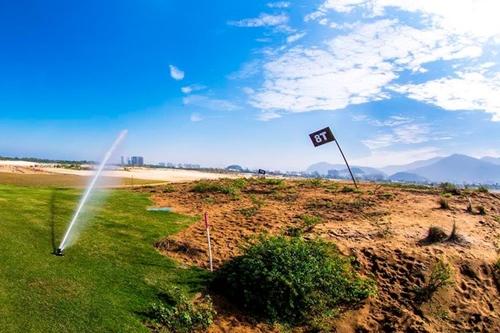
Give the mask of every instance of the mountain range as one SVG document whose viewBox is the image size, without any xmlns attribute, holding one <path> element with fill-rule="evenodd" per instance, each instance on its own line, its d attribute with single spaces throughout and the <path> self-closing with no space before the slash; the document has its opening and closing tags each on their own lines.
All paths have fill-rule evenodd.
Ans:
<svg viewBox="0 0 500 333">
<path fill-rule="evenodd" d="M 351 168 L 356 177 L 361 179 L 378 180 L 382 179 L 401 182 L 425 183 L 426 182 L 450 182 L 460 184 L 496 184 L 500 183 L 500 158 L 486 157 L 479 159 L 465 155 L 457 154 L 444 157 L 437 157 L 426 160 L 422 160 L 403 165 L 392 165 L 378 169 L 369 167 L 359 166 L 352 166 Z M 325 162 L 321 162 L 312 165 L 306 170 L 308 173 L 317 174 L 334 178 L 348 178 L 349 175 L 345 165 L 339 164 L 330 164 Z"/>
</svg>

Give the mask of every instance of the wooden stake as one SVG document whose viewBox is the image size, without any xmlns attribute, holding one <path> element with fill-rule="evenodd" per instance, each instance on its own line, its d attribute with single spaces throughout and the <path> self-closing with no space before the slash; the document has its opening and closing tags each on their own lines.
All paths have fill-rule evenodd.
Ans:
<svg viewBox="0 0 500 333">
<path fill-rule="evenodd" d="M 207 239 L 209 255 L 209 263 L 210 271 L 213 272 L 212 252 L 211 247 L 210 230 L 210 226 L 208 222 L 208 214 L 206 211 L 204 214 L 204 219 L 207 235 Z"/>
</svg>

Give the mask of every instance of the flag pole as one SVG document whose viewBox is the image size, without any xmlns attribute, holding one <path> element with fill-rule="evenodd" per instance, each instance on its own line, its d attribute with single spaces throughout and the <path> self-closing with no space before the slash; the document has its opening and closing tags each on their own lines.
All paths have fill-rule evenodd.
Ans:
<svg viewBox="0 0 500 333">
<path fill-rule="evenodd" d="M 345 156 L 338 142 L 337 138 L 334 139 L 336 140 L 334 140 L 344 160 L 350 174 L 356 188 L 357 190 L 358 188 L 358 186 L 354 176 L 349 165 Z"/>
</svg>

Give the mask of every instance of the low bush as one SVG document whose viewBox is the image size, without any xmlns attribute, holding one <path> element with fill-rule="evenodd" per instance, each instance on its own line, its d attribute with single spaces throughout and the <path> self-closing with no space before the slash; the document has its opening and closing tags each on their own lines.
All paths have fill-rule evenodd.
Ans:
<svg viewBox="0 0 500 333">
<path fill-rule="evenodd" d="M 165 332 L 188 333 L 199 331 L 206 331 L 213 321 L 216 314 L 211 299 L 207 296 L 202 299 L 195 302 L 190 301 L 187 297 L 177 289 L 174 289 L 163 295 L 162 300 L 152 305 L 149 316 L 153 322 L 154 330 L 158 332 Z"/>
<path fill-rule="evenodd" d="M 350 259 L 341 256 L 333 245 L 319 240 L 305 240 L 301 238 L 288 238 L 283 236 L 271 237 L 262 236 L 255 241 L 247 245 L 242 255 L 231 260 L 222 266 L 216 273 L 213 286 L 235 303 L 255 316 L 274 322 L 289 324 L 303 324 L 312 326 L 325 325 L 340 308 L 357 304 L 367 297 L 376 293 L 375 283 L 370 279 L 361 278 L 352 268 Z"/>
</svg>

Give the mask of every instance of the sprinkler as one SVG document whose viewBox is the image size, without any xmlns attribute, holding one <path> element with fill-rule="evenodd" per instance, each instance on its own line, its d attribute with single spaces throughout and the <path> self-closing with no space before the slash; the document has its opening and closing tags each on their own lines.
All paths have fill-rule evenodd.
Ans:
<svg viewBox="0 0 500 333">
<path fill-rule="evenodd" d="M 57 248 L 54 252 L 53 254 L 57 256 L 64 256 L 63 250 L 61 248 Z"/>
</svg>

